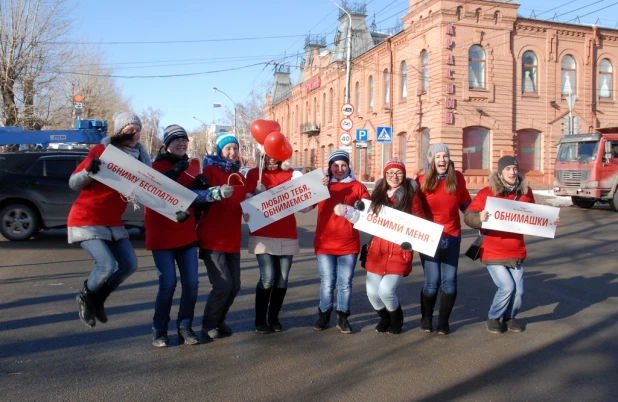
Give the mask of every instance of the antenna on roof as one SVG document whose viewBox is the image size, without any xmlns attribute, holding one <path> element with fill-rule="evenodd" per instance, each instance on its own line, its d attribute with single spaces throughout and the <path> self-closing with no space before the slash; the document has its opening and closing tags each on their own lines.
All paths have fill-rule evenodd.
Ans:
<svg viewBox="0 0 618 402">
<path fill-rule="evenodd" d="M 530 16 L 530 18 L 536 18 L 536 15 L 534 10 L 532 10 Z"/>
</svg>

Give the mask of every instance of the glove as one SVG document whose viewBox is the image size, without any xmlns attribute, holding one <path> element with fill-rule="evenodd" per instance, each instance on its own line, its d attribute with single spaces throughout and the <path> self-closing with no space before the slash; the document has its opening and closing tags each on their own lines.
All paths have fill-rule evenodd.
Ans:
<svg viewBox="0 0 618 402">
<path fill-rule="evenodd" d="M 178 162 L 177 162 L 173 168 L 164 173 L 164 175 L 173 180 L 175 180 L 189 167 L 189 163 L 187 159 L 182 159 Z"/>
<path fill-rule="evenodd" d="M 413 251 L 412 246 L 409 242 L 403 242 L 400 246 L 403 251 Z"/>
<path fill-rule="evenodd" d="M 365 207 L 365 205 L 363 201 L 361 200 L 357 200 L 353 205 L 356 210 L 360 211 L 364 211 Z"/>
<path fill-rule="evenodd" d="M 220 193 L 221 197 L 225 199 L 231 197 L 233 193 L 234 189 L 233 187 L 225 184 L 220 186 Z"/>
<path fill-rule="evenodd" d="M 255 193 L 256 195 L 261 193 L 265 191 L 266 191 L 266 187 L 261 183 L 260 183 L 256 186 Z"/>
<path fill-rule="evenodd" d="M 178 223 L 182 223 L 186 221 L 190 218 L 191 214 L 189 211 L 179 211 L 177 212 L 176 213 L 176 218 Z"/>
<path fill-rule="evenodd" d="M 209 189 L 210 185 L 208 178 L 202 174 L 199 174 L 195 177 L 194 186 L 195 189 L 204 190 Z"/>
<path fill-rule="evenodd" d="M 98 157 L 94 157 L 89 163 L 86 168 L 86 171 L 91 173 L 93 174 L 97 174 L 100 170 L 101 161 Z"/>
</svg>

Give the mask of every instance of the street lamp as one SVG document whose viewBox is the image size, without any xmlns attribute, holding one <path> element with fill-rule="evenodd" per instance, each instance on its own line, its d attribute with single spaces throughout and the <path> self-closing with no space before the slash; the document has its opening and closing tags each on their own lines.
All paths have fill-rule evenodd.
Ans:
<svg viewBox="0 0 618 402">
<path fill-rule="evenodd" d="M 224 92 L 215 87 L 213 87 L 213 92 L 218 92 L 222 94 L 226 97 L 233 103 L 234 109 L 234 119 L 233 132 L 235 137 L 239 137 L 237 136 L 236 115 L 236 102 L 233 100 Z"/>
<path fill-rule="evenodd" d="M 351 51 L 352 29 L 352 17 L 350 13 L 344 8 L 339 5 L 332 0 L 328 0 L 332 3 L 337 7 L 344 13 L 346 14 L 349 20 L 349 23 L 347 31 L 346 68 L 346 84 L 345 99 L 345 103 L 350 103 L 350 91 L 351 69 Z"/>
</svg>

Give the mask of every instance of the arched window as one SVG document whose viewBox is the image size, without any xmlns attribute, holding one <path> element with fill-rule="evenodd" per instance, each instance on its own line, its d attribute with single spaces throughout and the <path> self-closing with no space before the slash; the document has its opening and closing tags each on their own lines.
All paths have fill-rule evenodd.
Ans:
<svg viewBox="0 0 618 402">
<path fill-rule="evenodd" d="M 469 89 L 485 89 L 485 52 L 481 46 L 477 45 L 473 45 L 469 50 Z"/>
<path fill-rule="evenodd" d="M 305 110 L 306 108 L 305 112 L 304 121 L 305 123 L 309 123 L 310 121 L 310 106 L 308 101 L 306 101 Z"/>
<path fill-rule="evenodd" d="M 369 99 L 368 103 L 368 107 L 370 111 L 373 110 L 374 104 L 374 81 L 372 76 L 369 76 L 368 81 L 369 86 L 368 84 L 369 89 L 368 98 Z"/>
<path fill-rule="evenodd" d="M 603 59 L 599 65 L 599 79 L 598 77 L 599 86 L 598 90 L 599 98 L 608 99 L 613 98 L 613 67 L 611 63 L 608 59 Z"/>
<path fill-rule="evenodd" d="M 419 150 L 420 148 L 419 155 L 419 167 L 423 169 L 427 167 L 427 154 L 430 143 L 430 128 L 423 128 L 419 130 Z"/>
<path fill-rule="evenodd" d="M 314 97 L 313 102 L 313 111 L 311 123 L 314 125 L 317 125 L 317 97 Z"/>
<path fill-rule="evenodd" d="M 333 88 L 330 88 L 329 97 L 329 123 L 333 121 L 334 109 L 334 92 Z"/>
<path fill-rule="evenodd" d="M 355 108 L 356 114 L 358 114 L 360 109 L 360 95 L 361 97 L 360 83 L 358 82 L 356 82 L 355 87 L 355 102 L 354 106 Z"/>
<path fill-rule="evenodd" d="M 519 169 L 524 173 L 533 170 L 540 170 L 540 133 L 533 130 L 521 130 L 517 132 L 517 157 L 519 164 Z"/>
<path fill-rule="evenodd" d="M 406 164 L 407 144 L 407 133 L 404 132 L 398 135 L 399 154 L 399 158 L 404 164 L 405 165 Z"/>
<path fill-rule="evenodd" d="M 404 60 L 401 64 L 401 98 L 406 100 L 407 96 L 407 64 Z"/>
<path fill-rule="evenodd" d="M 387 105 L 390 103 L 390 72 L 386 68 L 383 73 L 384 91 L 384 104 Z"/>
<path fill-rule="evenodd" d="M 428 91 L 429 79 L 429 66 L 428 53 L 426 50 L 422 50 L 420 57 L 421 77 L 421 93 L 425 93 Z"/>
<path fill-rule="evenodd" d="M 571 93 L 576 94 L 576 63 L 573 57 L 569 55 L 563 57 L 561 64 L 561 94 L 566 95 Z"/>
<path fill-rule="evenodd" d="M 326 94 L 324 91 L 322 98 L 322 104 L 320 109 L 321 111 L 320 116 L 321 126 L 323 126 L 325 125 L 326 113 Z"/>
<path fill-rule="evenodd" d="M 523 53 L 522 62 L 522 92 L 527 93 L 537 93 L 537 58 L 535 54 L 531 51 L 527 51 Z"/>
<path fill-rule="evenodd" d="M 486 128 L 480 127 L 467 127 L 463 129 L 463 153 L 462 170 L 475 169 L 482 169 L 489 170 L 489 132 Z"/>
</svg>

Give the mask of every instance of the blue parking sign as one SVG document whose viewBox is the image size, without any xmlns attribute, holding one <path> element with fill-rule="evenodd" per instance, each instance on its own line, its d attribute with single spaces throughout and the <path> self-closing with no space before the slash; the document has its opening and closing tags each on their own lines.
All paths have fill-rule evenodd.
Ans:
<svg viewBox="0 0 618 402">
<path fill-rule="evenodd" d="M 377 127 L 376 138 L 377 142 L 388 143 L 392 142 L 392 127 L 388 127 L 385 126 L 381 127 Z"/>
<path fill-rule="evenodd" d="M 368 141 L 368 136 L 369 132 L 368 129 L 357 129 L 356 132 L 356 141 Z"/>
</svg>

